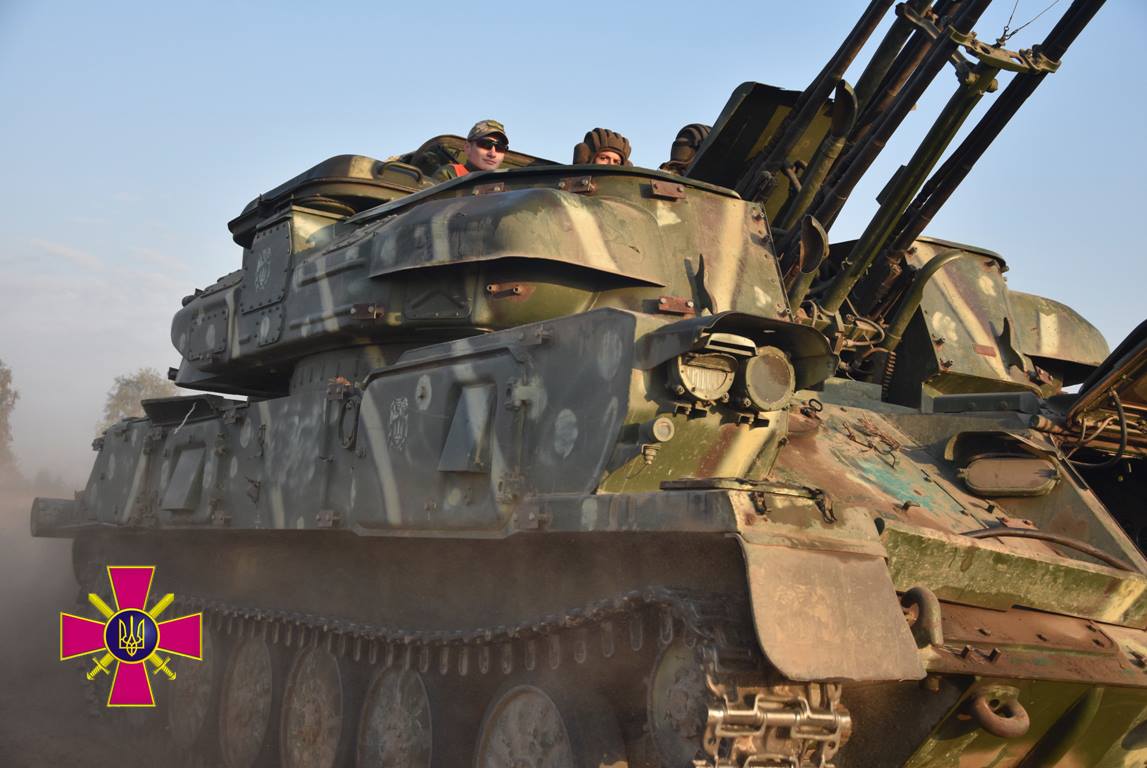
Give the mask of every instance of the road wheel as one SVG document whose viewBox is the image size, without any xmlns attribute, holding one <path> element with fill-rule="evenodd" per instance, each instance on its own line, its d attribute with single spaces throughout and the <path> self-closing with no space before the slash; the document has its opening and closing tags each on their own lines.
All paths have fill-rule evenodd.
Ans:
<svg viewBox="0 0 1147 768">
<path fill-rule="evenodd" d="M 273 760 L 273 739 L 271 733 L 276 690 L 275 661 L 272 650 L 263 638 L 247 637 L 238 643 L 224 673 L 219 706 L 219 730 L 221 757 L 226 768 L 249 768 L 259 763 Z"/>
<path fill-rule="evenodd" d="M 298 651 L 287 678 L 283 699 L 280 731 L 282 763 L 286 768 L 331 768 L 339 759 L 343 743 L 346 691 L 338 660 L 329 650 L 319 647 L 309 647 Z"/>
<path fill-rule="evenodd" d="M 521 684 L 506 688 L 494 698 L 484 717 L 475 754 L 476 768 L 620 768 L 626 765 L 622 740 L 612 710 L 598 697 L 587 694 L 570 695 L 555 687 L 544 688 L 531 684 Z"/>
<path fill-rule="evenodd" d="M 426 687 L 420 675 L 416 671 L 389 668 L 376 675 L 368 690 L 362 707 L 358 730 L 356 766 L 360 768 L 427 768 L 431 765 L 432 729 L 431 709 Z"/>
<path fill-rule="evenodd" d="M 177 683 L 172 685 L 167 711 L 169 728 L 172 740 L 177 748 L 182 751 L 193 749 L 199 745 L 211 722 L 212 709 L 219 693 L 219 673 L 223 666 L 217 656 L 218 646 L 211 631 L 205 629 L 202 633 L 201 659 L 173 659 L 177 669 Z"/>
<path fill-rule="evenodd" d="M 693 649 L 679 638 L 661 649 L 649 678 L 647 707 L 649 731 L 664 765 L 689 765 L 700 755 L 708 713 L 706 681 Z"/>
</svg>

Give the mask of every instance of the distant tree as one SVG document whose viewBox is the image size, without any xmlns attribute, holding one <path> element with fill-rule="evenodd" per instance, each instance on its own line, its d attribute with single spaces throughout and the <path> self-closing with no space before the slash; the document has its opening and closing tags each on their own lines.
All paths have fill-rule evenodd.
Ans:
<svg viewBox="0 0 1147 768">
<path fill-rule="evenodd" d="M 17 468 L 12 446 L 11 419 L 19 394 L 13 385 L 11 369 L 0 360 L 0 480 L 13 478 L 17 473 Z"/>
<path fill-rule="evenodd" d="M 117 376 L 105 402 L 103 418 L 98 428 L 101 432 L 124 418 L 144 416 L 144 412 L 140 402 L 145 399 L 168 397 L 178 395 L 179 391 L 167 378 L 154 369 L 144 368 L 133 373 Z"/>
<path fill-rule="evenodd" d="M 31 488 L 36 495 L 58 495 L 66 492 L 75 486 L 68 483 L 59 472 L 45 468 L 40 468 L 31 479 Z"/>
</svg>

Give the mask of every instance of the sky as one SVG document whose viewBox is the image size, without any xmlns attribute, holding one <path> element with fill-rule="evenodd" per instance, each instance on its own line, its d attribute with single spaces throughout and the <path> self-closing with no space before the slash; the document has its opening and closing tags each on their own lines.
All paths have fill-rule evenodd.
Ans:
<svg viewBox="0 0 1147 768">
<path fill-rule="evenodd" d="M 505 122 L 513 148 L 564 162 L 587 129 L 606 126 L 630 137 L 635 164 L 657 167 L 681 125 L 713 122 L 736 85 L 751 80 L 802 90 L 826 62 L 864 9 L 861 1 L 565 4 L 213 2 L 181 3 L 0 0 L 0 358 L 12 369 L 20 396 L 13 423 L 15 449 L 27 475 L 46 468 L 82 484 L 92 461 L 90 443 L 114 377 L 146 366 L 164 370 L 179 363 L 168 333 L 182 296 L 241 266 L 241 253 L 225 227 L 248 201 L 331 155 L 351 153 L 383 158 L 412 149 L 438 133 L 464 133 L 475 120 L 491 117 Z M 1147 271 L 1137 224 L 1143 216 L 1145 96 L 1138 55 L 1147 25 L 1147 2 L 1108 2 L 933 223 L 926 234 L 995 249 L 1010 263 L 1009 286 L 1064 301 L 1092 320 L 1113 346 L 1147 315 L 1141 293 Z M 950 67 L 936 81 L 854 195 L 831 233 L 834 240 L 855 237 L 875 210 L 874 197 L 910 153 L 956 85 Z M 1051 0 L 997 0 L 976 28 L 982 40 L 995 40 L 1016 5 L 1012 29 L 1038 14 Z M 1014 49 L 1038 43 L 1069 4 L 1063 0 L 1009 42 Z"/>
</svg>

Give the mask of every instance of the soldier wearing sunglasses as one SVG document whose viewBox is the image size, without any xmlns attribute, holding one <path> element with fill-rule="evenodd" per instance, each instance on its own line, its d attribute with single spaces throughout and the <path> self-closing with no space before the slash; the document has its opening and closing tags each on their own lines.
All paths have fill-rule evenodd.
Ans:
<svg viewBox="0 0 1147 768">
<path fill-rule="evenodd" d="M 466 163 L 454 163 L 443 166 L 435 172 L 434 177 L 438 182 L 465 175 L 471 172 L 494 170 L 500 166 L 508 149 L 508 138 L 504 126 L 498 121 L 489 119 L 480 121 L 474 125 L 468 133 L 465 147 Z"/>
</svg>

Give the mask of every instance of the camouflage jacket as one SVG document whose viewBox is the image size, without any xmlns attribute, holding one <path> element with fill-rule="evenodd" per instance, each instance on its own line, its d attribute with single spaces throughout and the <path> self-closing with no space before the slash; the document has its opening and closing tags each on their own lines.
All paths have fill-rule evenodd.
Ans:
<svg viewBox="0 0 1147 768">
<path fill-rule="evenodd" d="M 435 170 L 431 177 L 432 181 L 437 182 L 447 181 L 477 170 L 473 168 L 467 163 L 447 163 Z"/>
</svg>

